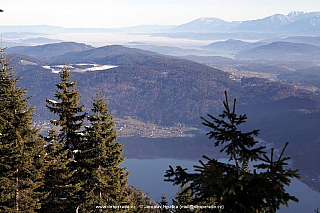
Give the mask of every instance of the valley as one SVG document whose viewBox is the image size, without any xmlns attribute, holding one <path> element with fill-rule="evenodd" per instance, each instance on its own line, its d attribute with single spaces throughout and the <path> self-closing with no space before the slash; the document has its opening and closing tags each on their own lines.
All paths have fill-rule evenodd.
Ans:
<svg viewBox="0 0 320 213">
<path fill-rule="evenodd" d="M 190 138 L 195 137 L 194 131 L 197 131 L 197 129 L 193 127 L 186 127 L 185 125 L 178 123 L 173 126 L 163 126 L 148 122 L 148 123 L 143 122 L 132 118 L 128 116 L 123 117 L 125 118 L 114 118 L 115 128 L 117 132 L 117 136 L 126 140 L 125 138 L 135 137 L 148 138 L 160 138 L 164 139 L 169 138 Z M 48 121 L 43 120 L 38 122 L 33 125 L 41 128 L 41 134 L 46 136 L 47 132 L 54 126 Z"/>
</svg>

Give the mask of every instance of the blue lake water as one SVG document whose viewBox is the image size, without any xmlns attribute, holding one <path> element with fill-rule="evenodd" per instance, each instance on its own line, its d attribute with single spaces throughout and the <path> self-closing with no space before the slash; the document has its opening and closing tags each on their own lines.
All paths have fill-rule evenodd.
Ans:
<svg viewBox="0 0 320 213">
<path fill-rule="evenodd" d="M 162 192 L 165 191 L 168 202 L 171 203 L 172 198 L 174 197 L 177 191 L 178 186 L 173 186 L 171 182 L 164 182 L 164 175 L 169 166 L 170 165 L 174 167 L 179 165 L 183 168 L 188 168 L 188 171 L 193 171 L 193 165 L 199 165 L 198 161 L 192 160 L 182 160 L 166 158 L 148 159 L 126 159 L 122 166 L 126 166 L 130 173 L 129 180 L 130 185 L 140 189 L 144 192 L 148 194 L 151 198 L 160 203 Z M 299 199 L 299 203 L 290 202 L 288 207 L 284 206 L 277 212 L 282 213 L 296 213 L 313 212 L 317 207 L 320 208 L 320 193 L 313 190 L 303 183 L 298 180 L 294 179 L 291 184 L 287 189 L 289 193 L 295 196 Z"/>
</svg>

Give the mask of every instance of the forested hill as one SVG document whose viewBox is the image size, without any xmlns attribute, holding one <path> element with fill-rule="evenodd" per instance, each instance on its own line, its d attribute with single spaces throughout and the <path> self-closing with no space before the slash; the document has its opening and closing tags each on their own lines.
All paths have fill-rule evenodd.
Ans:
<svg viewBox="0 0 320 213">
<path fill-rule="evenodd" d="M 57 56 L 66 53 L 70 52 L 83 51 L 91 49 L 95 48 L 94 47 L 82 43 L 70 42 L 63 42 L 54 44 L 49 44 L 34 46 L 22 46 L 12 47 L 7 50 L 7 54 L 19 54 L 26 55 L 40 59 L 45 60 L 50 57 Z"/>
<path fill-rule="evenodd" d="M 121 117 L 127 115 L 134 116 L 142 120 L 164 124 L 183 123 L 192 124 L 199 121 L 199 117 L 208 113 L 213 113 L 220 109 L 224 90 L 230 91 L 230 97 L 238 97 L 244 108 L 251 108 L 258 105 L 271 106 L 262 113 L 268 115 L 281 110 L 291 111 L 298 110 L 295 104 L 291 105 L 286 104 L 286 98 L 301 98 L 309 100 L 311 104 L 305 107 L 312 111 L 317 110 L 317 104 L 311 92 L 295 88 L 293 85 L 259 79 L 243 79 L 241 83 L 230 78 L 229 74 L 217 69 L 179 58 L 162 55 L 148 51 L 115 45 L 79 51 L 84 44 L 73 43 L 72 45 L 77 51 L 66 53 L 62 50 L 61 55 L 57 55 L 57 51 L 52 54 L 48 54 L 45 61 L 34 57 L 18 55 L 9 56 L 13 59 L 12 63 L 18 75 L 23 77 L 20 83 L 23 88 L 31 87 L 29 93 L 32 97 L 29 102 L 36 107 L 36 116 L 46 118 L 48 111 L 45 107 L 44 98 L 53 98 L 54 84 L 60 79 L 57 73 L 67 61 L 73 74 L 72 78 L 78 81 L 77 88 L 81 91 L 82 101 L 90 105 L 92 94 L 99 90 L 107 97 L 110 107 L 115 116 Z M 28 49 L 30 55 L 39 55 L 39 45 Z M 105 65 L 113 65 L 112 69 L 104 68 L 99 71 L 85 71 Z M 46 45 L 46 49 L 58 49 L 63 45 L 57 44 Z M 278 103 L 282 102 L 277 109 L 272 108 L 272 103 Z M 82 68 L 80 72 L 78 68 Z"/>
<path fill-rule="evenodd" d="M 156 53 L 134 48 L 129 48 L 119 45 L 111 45 L 109 46 L 105 46 L 84 51 L 76 51 L 70 52 L 56 56 L 53 56 L 46 61 L 53 63 L 60 63 L 63 61 L 68 61 L 68 63 L 94 62 L 103 64 L 110 63 L 117 64 L 115 65 L 135 64 L 138 66 L 147 62 L 149 57 L 159 57 L 162 59 L 165 57 Z"/>
<path fill-rule="evenodd" d="M 217 109 L 221 104 L 224 90 L 229 90 L 236 91 L 239 84 L 229 78 L 229 74 L 223 72 L 219 70 L 197 63 L 186 60 L 161 55 L 151 52 L 115 45 L 79 52 L 68 53 L 55 57 L 51 57 L 50 61 L 45 62 L 30 58 L 22 63 L 21 56 L 14 55 L 13 63 L 18 74 L 24 78 L 20 82 L 22 87 L 32 87 L 29 92 L 32 97 L 29 102 L 36 107 L 36 113 L 44 117 L 49 114 L 44 102 L 45 98 L 53 98 L 54 88 L 54 83 L 57 83 L 59 76 L 48 69 L 43 68 L 44 65 L 56 66 L 63 65 L 66 61 L 73 67 L 75 63 L 88 64 L 85 66 L 90 67 L 89 64 L 110 65 L 117 66 L 113 68 L 101 71 L 73 72 L 72 78 L 79 82 L 77 88 L 81 91 L 82 101 L 90 105 L 92 94 L 99 90 L 107 97 L 110 107 L 115 116 L 122 116 L 126 115 L 135 116 L 142 120 L 165 124 L 171 124 L 179 122 L 188 123 L 198 120 L 200 115 Z M 32 63 L 25 65 L 28 60 Z"/>
</svg>

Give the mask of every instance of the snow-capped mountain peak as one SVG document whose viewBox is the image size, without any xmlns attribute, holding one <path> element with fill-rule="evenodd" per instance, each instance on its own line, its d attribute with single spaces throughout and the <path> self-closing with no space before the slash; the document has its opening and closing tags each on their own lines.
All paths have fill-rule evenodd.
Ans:
<svg viewBox="0 0 320 213">
<path fill-rule="evenodd" d="M 304 15 L 305 13 L 306 15 L 306 12 L 300 11 L 293 11 L 289 13 L 288 16 L 295 20 L 300 17 Z"/>
<path fill-rule="evenodd" d="M 219 18 L 213 18 L 205 17 L 199 18 L 190 22 L 178 26 L 174 28 L 174 31 L 179 32 L 200 32 L 204 33 L 213 32 L 267 32 L 279 32 L 298 33 L 303 32 L 304 34 L 307 32 L 311 32 L 314 34 L 320 31 L 320 12 L 314 12 L 292 11 L 288 15 L 282 14 L 276 14 L 263 18 L 254 20 L 242 21 L 244 22 L 237 21 L 231 22 L 225 21 Z"/>
<path fill-rule="evenodd" d="M 269 17 L 269 19 L 273 22 L 281 23 L 282 24 L 286 24 L 290 23 L 294 21 L 294 19 L 286 15 L 280 14 L 276 14 Z"/>
<path fill-rule="evenodd" d="M 200 22 L 204 24 L 210 25 L 211 24 L 218 24 L 227 22 L 221 19 L 217 18 L 202 17 L 202 18 L 197 19 L 199 23 Z"/>
</svg>

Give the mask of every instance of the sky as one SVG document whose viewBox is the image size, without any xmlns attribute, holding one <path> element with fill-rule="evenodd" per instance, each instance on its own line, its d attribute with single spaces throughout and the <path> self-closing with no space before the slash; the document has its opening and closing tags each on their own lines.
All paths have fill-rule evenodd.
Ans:
<svg viewBox="0 0 320 213">
<path fill-rule="evenodd" d="M 78 28 L 112 28 L 141 25 L 180 25 L 201 17 L 216 17 L 228 21 L 242 21 L 263 18 L 275 14 L 287 14 L 292 11 L 303 11 L 307 12 L 320 11 L 320 5 L 318 0 L 0 0 L 0 9 L 5 10 L 0 15 L 0 26 L 11 25 L 47 25 Z"/>
</svg>

